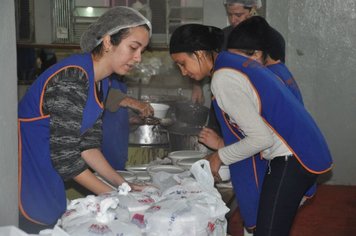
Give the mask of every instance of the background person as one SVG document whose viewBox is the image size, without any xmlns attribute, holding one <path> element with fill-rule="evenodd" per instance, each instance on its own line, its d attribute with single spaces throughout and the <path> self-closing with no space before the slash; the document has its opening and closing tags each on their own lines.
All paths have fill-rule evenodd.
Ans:
<svg viewBox="0 0 356 236">
<path fill-rule="evenodd" d="M 35 224 L 42 224 L 49 225 L 54 224 L 66 209 L 66 199 L 64 181 L 72 179 L 95 194 L 111 191 L 113 189 L 95 176 L 91 169 L 97 173 L 116 187 L 124 183 L 125 179 L 116 172 L 105 159 L 100 149 L 103 105 L 108 89 L 108 77 L 114 73 L 123 75 L 129 72 L 135 64 L 141 62 L 141 55 L 148 44 L 151 33 L 151 23 L 135 10 L 125 7 L 116 7 L 109 10 L 105 13 L 84 32 L 81 39 L 81 48 L 86 53 L 71 56 L 57 63 L 42 73 L 29 89 L 19 104 L 18 111 L 19 133 L 19 180 L 20 192 L 19 205 L 22 218 Z M 130 184 L 132 190 L 140 190 L 142 186 Z"/>
</svg>

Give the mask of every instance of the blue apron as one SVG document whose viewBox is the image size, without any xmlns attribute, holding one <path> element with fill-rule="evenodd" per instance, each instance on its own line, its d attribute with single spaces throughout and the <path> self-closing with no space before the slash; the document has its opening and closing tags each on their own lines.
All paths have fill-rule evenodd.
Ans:
<svg viewBox="0 0 356 236">
<path fill-rule="evenodd" d="M 300 90 L 293 76 L 285 64 L 281 62 L 278 63 L 270 65 L 266 67 L 273 72 L 279 78 L 298 100 L 300 103 L 304 105 L 304 104 Z M 316 192 L 316 182 L 305 194 L 306 197 L 312 197 Z"/>
<path fill-rule="evenodd" d="M 103 116 L 103 132 L 102 151 L 105 157 L 114 169 L 119 170 L 124 170 L 126 162 L 128 158 L 128 148 L 129 130 L 129 126 L 128 109 L 124 107 L 120 107 L 116 112 L 110 112 L 109 110 L 105 110 Z M 116 75 L 112 75 L 110 81 L 111 83 L 110 88 L 118 89 L 125 94 L 127 91 L 127 87 L 125 83 L 119 80 Z"/>
<path fill-rule="evenodd" d="M 231 176 L 231 181 L 234 190 L 236 201 L 239 207 L 240 213 L 246 227 L 249 228 L 255 227 L 256 223 L 259 201 L 262 185 L 268 162 L 264 159 L 261 158 L 260 153 L 253 156 L 229 165 Z M 243 133 L 239 131 L 238 127 L 229 123 L 227 114 L 223 112 L 217 104 L 216 100 L 214 98 L 212 101 L 216 115 L 216 117 L 220 125 L 223 138 L 226 146 L 239 141 L 245 137 Z"/>
<path fill-rule="evenodd" d="M 221 52 L 218 57 L 215 64 L 215 70 L 226 67 L 235 69 L 247 75 L 259 96 L 261 103 L 261 115 L 285 142 L 290 150 L 296 157 L 301 164 L 309 171 L 318 174 L 326 172 L 331 168 L 332 162 L 330 153 L 324 138 L 311 117 L 304 107 L 302 103 L 295 99 L 294 95 L 285 89 L 285 85 L 279 81 L 273 73 L 266 69 L 256 62 L 250 61 L 244 57 L 227 52 Z M 261 160 L 259 154 L 239 162 L 230 165 L 231 178 L 238 204 L 240 208 L 241 215 L 244 220 L 246 227 L 254 227 L 256 222 L 259 194 L 266 168 L 266 161 Z M 227 145 L 235 142 L 244 137 L 243 132 L 239 132 L 239 127 L 234 124 L 230 124 L 228 115 L 221 110 L 214 98 L 213 103 L 217 117 L 221 127 L 225 144 Z M 305 195 L 312 195 L 315 191 L 315 184 Z M 307 139 L 305 135 L 311 135 Z M 302 141 L 306 138 L 307 142 Z M 280 112 L 271 112 L 276 110 Z"/>
<path fill-rule="evenodd" d="M 304 105 L 301 92 L 293 76 L 289 70 L 286 66 L 286 65 L 280 62 L 278 63 L 269 65 L 266 67 L 270 70 L 282 80 L 285 85 L 302 104 Z"/>
<path fill-rule="evenodd" d="M 69 57 L 54 65 L 41 74 L 32 85 L 19 103 L 18 110 L 18 126 L 19 148 L 19 189 L 20 187 L 19 207 L 22 214 L 30 221 L 41 224 L 54 224 L 66 209 L 66 197 L 64 184 L 62 179 L 52 165 L 50 154 L 50 115 L 43 114 L 42 105 L 42 101 L 46 84 L 54 75 L 67 67 L 78 67 L 83 69 L 87 75 L 89 82 L 89 88 L 87 101 L 83 113 L 83 117 L 80 131 L 82 135 L 99 119 L 102 113 L 103 105 L 97 100 L 92 60 L 90 54 L 82 54 Z M 104 90 L 107 91 L 108 84 L 105 79 L 102 84 Z"/>
<path fill-rule="evenodd" d="M 330 170 L 332 166 L 332 157 L 325 139 L 317 125 L 309 113 L 305 108 L 284 85 L 281 81 L 276 79 L 274 74 L 269 70 L 257 62 L 236 54 L 222 51 L 216 59 L 215 70 L 228 67 L 244 73 L 256 92 L 258 96 L 261 107 L 260 115 L 263 117 L 267 125 L 273 129 L 274 131 L 282 140 L 304 168 L 310 172 L 316 174 L 321 174 Z"/>
</svg>

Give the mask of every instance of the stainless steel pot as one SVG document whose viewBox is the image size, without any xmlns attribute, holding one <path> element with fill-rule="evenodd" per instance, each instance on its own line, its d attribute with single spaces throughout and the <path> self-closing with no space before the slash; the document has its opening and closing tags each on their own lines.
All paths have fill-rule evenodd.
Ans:
<svg viewBox="0 0 356 236">
<path fill-rule="evenodd" d="M 199 144 L 198 138 L 199 140 L 199 133 L 202 127 L 200 126 L 191 125 L 184 123 L 178 123 L 180 122 L 176 123 L 172 126 L 168 128 L 168 132 L 170 145 L 170 150 L 172 151 L 187 150 L 194 150 L 201 151 L 205 153 L 209 152 L 208 151 L 208 148 L 204 145 L 200 143 Z"/>
<path fill-rule="evenodd" d="M 175 116 L 177 121 L 197 126 L 201 126 L 205 125 L 209 112 L 209 108 L 205 107 L 205 106 L 193 103 L 190 101 L 180 101 L 175 104 Z"/>
<path fill-rule="evenodd" d="M 141 125 L 133 128 L 130 132 L 129 137 L 129 144 L 148 145 L 158 145 L 169 144 L 169 139 L 168 135 L 167 130 L 163 128 L 159 125 L 150 125 L 144 124 L 146 125 Z"/>
</svg>

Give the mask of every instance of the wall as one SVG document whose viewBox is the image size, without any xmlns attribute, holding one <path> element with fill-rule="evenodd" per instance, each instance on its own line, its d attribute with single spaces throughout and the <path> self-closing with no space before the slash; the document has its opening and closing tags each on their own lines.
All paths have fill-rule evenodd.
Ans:
<svg viewBox="0 0 356 236">
<path fill-rule="evenodd" d="M 1 81 L 0 92 L 1 96 L 0 103 L 0 131 L 0 190 L 1 194 L 0 201 L 0 226 L 9 225 L 18 225 L 17 189 L 18 184 L 17 179 L 17 109 L 17 86 L 16 63 L 16 44 L 15 21 L 14 1 L 10 0 L 5 0 L 1 2 L 0 13 L 0 27 L 2 31 L 0 35 L 0 61 Z"/>
<path fill-rule="evenodd" d="M 355 91 L 356 85 L 356 7 L 356 0 L 291 0 L 287 2 L 283 0 L 267 0 L 267 20 L 286 37 L 287 45 L 287 64 L 297 80 L 299 84 L 307 107 L 321 128 L 326 138 L 334 158 L 335 164 L 329 184 L 356 184 L 356 153 L 356 95 Z"/>
<path fill-rule="evenodd" d="M 209 25 L 210 25 L 222 28 L 227 26 L 228 24 L 226 13 L 222 0 L 204 0 L 204 24 Z"/>
</svg>

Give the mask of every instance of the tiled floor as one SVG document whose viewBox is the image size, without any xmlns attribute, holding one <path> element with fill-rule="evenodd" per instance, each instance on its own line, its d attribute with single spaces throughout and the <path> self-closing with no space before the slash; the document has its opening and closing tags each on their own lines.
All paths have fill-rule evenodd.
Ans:
<svg viewBox="0 0 356 236">
<path fill-rule="evenodd" d="M 290 236 L 351 236 L 356 235 L 356 186 L 323 185 L 319 185 L 316 196 L 308 201 L 299 211 L 292 229 Z M 243 234 L 242 222 L 238 212 L 235 212 L 230 219 L 229 228 L 231 236 L 242 236 Z"/>
</svg>

